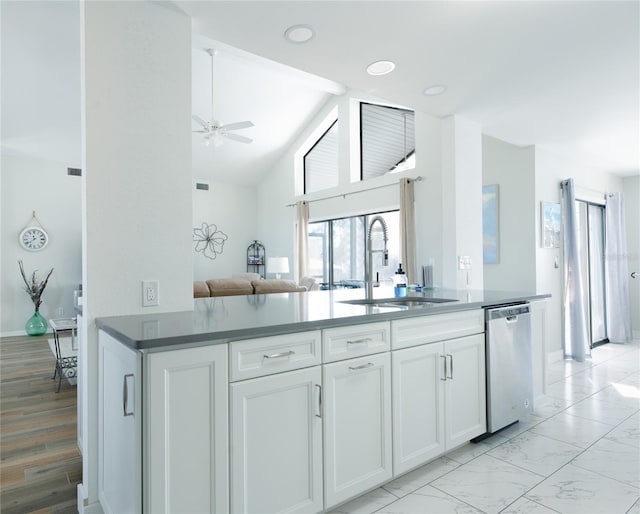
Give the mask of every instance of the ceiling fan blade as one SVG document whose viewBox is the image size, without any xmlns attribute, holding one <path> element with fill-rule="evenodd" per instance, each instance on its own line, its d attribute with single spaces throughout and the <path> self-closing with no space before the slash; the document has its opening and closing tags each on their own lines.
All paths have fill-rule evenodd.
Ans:
<svg viewBox="0 0 640 514">
<path fill-rule="evenodd" d="M 203 119 L 196 115 L 192 115 L 192 119 L 199 124 L 205 129 L 208 129 L 208 125 Z"/>
<path fill-rule="evenodd" d="M 223 136 L 232 140 L 244 143 L 251 143 L 253 140 L 250 138 L 240 135 L 228 133 L 225 133 Z"/>
<path fill-rule="evenodd" d="M 220 128 L 223 128 L 228 131 L 229 130 L 236 130 L 253 127 L 255 125 L 250 121 L 243 121 L 241 122 L 237 122 L 224 125 Z"/>
<path fill-rule="evenodd" d="M 192 133 L 207 133 L 210 131 L 206 130 L 193 130 Z"/>
</svg>

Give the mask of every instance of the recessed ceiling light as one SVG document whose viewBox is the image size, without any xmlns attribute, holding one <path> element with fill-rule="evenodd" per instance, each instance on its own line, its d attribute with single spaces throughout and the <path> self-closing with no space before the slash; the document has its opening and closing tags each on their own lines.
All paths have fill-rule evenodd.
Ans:
<svg viewBox="0 0 640 514">
<path fill-rule="evenodd" d="M 447 86 L 443 85 L 433 85 L 428 87 L 423 91 L 424 96 L 425 95 L 430 96 L 434 96 L 439 95 L 443 93 L 447 90 Z"/>
<path fill-rule="evenodd" d="M 305 43 L 309 41 L 314 38 L 315 32 L 311 26 L 307 25 L 295 25 L 290 27 L 285 31 L 284 36 L 287 41 L 291 42 L 296 44 Z"/>
<path fill-rule="evenodd" d="M 366 70 L 368 74 L 376 76 L 380 75 L 384 75 L 392 72 L 395 68 L 395 63 L 391 61 L 383 60 L 371 63 Z"/>
</svg>

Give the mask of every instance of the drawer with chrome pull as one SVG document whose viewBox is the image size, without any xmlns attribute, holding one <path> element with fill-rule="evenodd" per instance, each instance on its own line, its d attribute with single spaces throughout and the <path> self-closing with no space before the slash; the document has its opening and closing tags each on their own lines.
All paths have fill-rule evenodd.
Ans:
<svg viewBox="0 0 640 514">
<path fill-rule="evenodd" d="M 229 356 L 230 378 L 231 382 L 317 365 L 321 363 L 321 332 L 318 330 L 306 332 L 231 342 L 229 346 Z"/>
<path fill-rule="evenodd" d="M 377 322 L 352 326 L 332 328 L 323 330 L 322 334 L 323 346 L 323 363 L 332 362 L 367 355 L 389 351 L 391 346 L 390 339 L 390 326 L 389 322 Z"/>
</svg>

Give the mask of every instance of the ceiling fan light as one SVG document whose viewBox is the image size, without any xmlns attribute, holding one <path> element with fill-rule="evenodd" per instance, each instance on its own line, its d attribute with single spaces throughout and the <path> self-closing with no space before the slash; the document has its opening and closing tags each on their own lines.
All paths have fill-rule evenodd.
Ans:
<svg viewBox="0 0 640 514">
<path fill-rule="evenodd" d="M 214 148 L 216 148 L 222 146 L 224 142 L 224 138 L 222 134 L 216 133 L 211 138 Z"/>
</svg>

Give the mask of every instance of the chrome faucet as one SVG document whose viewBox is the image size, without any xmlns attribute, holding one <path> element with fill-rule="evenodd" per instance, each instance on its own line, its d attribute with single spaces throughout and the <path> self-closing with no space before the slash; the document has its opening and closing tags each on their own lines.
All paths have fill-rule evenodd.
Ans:
<svg viewBox="0 0 640 514">
<path fill-rule="evenodd" d="M 367 257 L 365 271 L 366 293 L 366 299 L 373 299 L 373 270 L 372 259 L 373 253 L 383 253 L 383 265 L 388 267 L 388 251 L 387 246 L 388 240 L 387 227 L 384 219 L 380 216 L 375 216 L 370 222 L 367 233 Z M 380 223 L 383 232 L 384 246 L 384 250 L 372 250 L 372 229 L 376 221 Z"/>
</svg>

